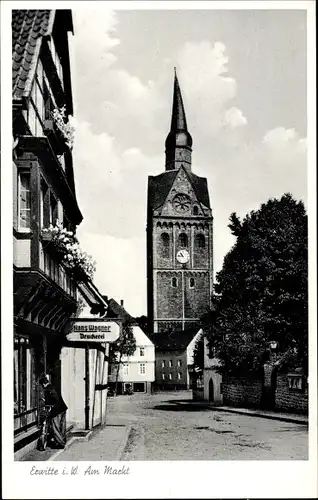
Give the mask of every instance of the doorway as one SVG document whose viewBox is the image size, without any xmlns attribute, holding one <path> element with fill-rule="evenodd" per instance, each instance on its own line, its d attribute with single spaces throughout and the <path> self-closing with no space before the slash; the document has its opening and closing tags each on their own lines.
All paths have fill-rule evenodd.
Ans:
<svg viewBox="0 0 318 500">
<path fill-rule="evenodd" d="M 214 401 L 214 386 L 212 378 L 210 378 L 209 383 L 209 401 L 212 402 Z"/>
</svg>

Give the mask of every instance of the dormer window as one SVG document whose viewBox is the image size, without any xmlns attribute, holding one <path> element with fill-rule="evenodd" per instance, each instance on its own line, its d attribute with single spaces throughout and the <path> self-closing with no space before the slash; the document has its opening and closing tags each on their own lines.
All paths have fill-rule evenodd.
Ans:
<svg viewBox="0 0 318 500">
<path fill-rule="evenodd" d="M 194 206 L 193 209 L 193 215 L 198 215 L 198 213 L 199 211 L 197 206 Z"/>
</svg>

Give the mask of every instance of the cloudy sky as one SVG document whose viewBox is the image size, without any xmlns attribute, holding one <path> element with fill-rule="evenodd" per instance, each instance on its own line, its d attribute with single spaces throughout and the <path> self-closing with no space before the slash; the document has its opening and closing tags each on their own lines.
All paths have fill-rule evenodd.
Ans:
<svg viewBox="0 0 318 500">
<path fill-rule="evenodd" d="M 146 215 L 147 175 L 156 175 L 164 171 L 164 143 L 170 126 L 173 84 L 173 67 L 176 66 L 183 96 L 189 130 L 193 138 L 192 171 L 198 175 L 207 177 L 214 219 L 214 262 L 216 272 L 222 267 L 223 258 L 234 242 L 227 226 L 229 215 L 234 211 L 243 216 L 271 197 L 279 197 L 288 191 L 306 203 L 306 11 L 283 11 L 151 10 L 109 11 L 102 2 L 99 10 L 83 9 L 73 11 L 75 35 L 72 39 L 72 73 L 77 135 L 74 153 L 77 196 L 85 219 L 77 231 L 82 246 L 97 261 L 96 284 L 103 293 L 118 300 L 124 299 L 127 310 L 134 315 L 146 314 Z"/>
</svg>

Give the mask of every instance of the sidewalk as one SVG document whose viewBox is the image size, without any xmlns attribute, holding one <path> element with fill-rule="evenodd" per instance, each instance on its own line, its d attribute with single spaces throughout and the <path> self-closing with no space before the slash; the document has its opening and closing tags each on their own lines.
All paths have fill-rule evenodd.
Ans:
<svg viewBox="0 0 318 500">
<path fill-rule="evenodd" d="M 119 461 L 126 445 L 130 431 L 130 426 L 114 425 L 106 425 L 105 427 L 94 430 L 89 440 L 85 440 L 74 437 L 70 437 L 66 445 L 65 449 L 61 450 L 48 449 L 43 452 L 34 450 L 25 457 L 22 461 Z"/>
<path fill-rule="evenodd" d="M 239 414 L 249 416 L 258 417 L 275 420 L 306 425 L 308 425 L 308 416 L 306 415 L 291 413 L 279 412 L 257 409 L 251 409 L 234 407 L 224 406 L 217 406 L 210 403 L 206 403 L 203 401 L 197 401 L 192 404 L 202 404 L 212 410 Z"/>
</svg>

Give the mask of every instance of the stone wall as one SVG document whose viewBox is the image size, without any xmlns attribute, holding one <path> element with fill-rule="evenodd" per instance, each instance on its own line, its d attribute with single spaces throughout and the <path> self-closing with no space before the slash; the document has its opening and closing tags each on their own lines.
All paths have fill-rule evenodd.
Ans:
<svg viewBox="0 0 318 500">
<path fill-rule="evenodd" d="M 246 407 L 259 407 L 261 403 L 262 387 L 262 380 L 230 379 L 226 379 L 221 385 L 221 389 L 223 396 L 223 405 Z"/>
<path fill-rule="evenodd" d="M 228 378 L 221 384 L 221 388 L 223 396 L 223 405 L 253 408 L 262 408 L 262 396 L 263 384 L 261 380 L 252 380 Z M 305 380 L 301 375 L 302 384 L 301 388 L 290 387 L 290 378 L 295 376 L 295 374 L 288 374 L 278 373 L 277 377 L 275 394 L 273 410 L 298 413 L 308 413 L 308 388 Z"/>
<path fill-rule="evenodd" d="M 298 390 L 289 388 L 288 378 L 288 374 L 278 374 L 277 379 L 275 398 L 275 410 L 288 411 L 298 413 L 308 413 L 308 388 L 306 382 L 304 378 L 302 380 L 303 384 L 303 388 Z"/>
</svg>

